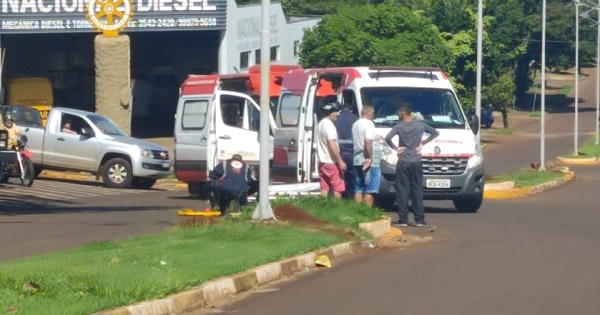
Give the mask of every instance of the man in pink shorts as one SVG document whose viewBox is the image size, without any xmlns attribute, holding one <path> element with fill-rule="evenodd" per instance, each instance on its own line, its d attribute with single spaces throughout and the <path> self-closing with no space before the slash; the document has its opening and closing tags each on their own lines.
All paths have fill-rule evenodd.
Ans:
<svg viewBox="0 0 600 315">
<path fill-rule="evenodd" d="M 334 123 L 338 116 L 341 106 L 336 100 L 331 97 L 325 97 L 320 108 L 323 117 L 317 127 L 317 156 L 319 163 L 318 170 L 320 181 L 321 196 L 327 197 L 332 190 L 335 198 L 340 198 L 345 189 L 345 185 L 343 173 L 346 171 L 346 165 L 341 156 L 339 148 L 337 130 Z"/>
</svg>

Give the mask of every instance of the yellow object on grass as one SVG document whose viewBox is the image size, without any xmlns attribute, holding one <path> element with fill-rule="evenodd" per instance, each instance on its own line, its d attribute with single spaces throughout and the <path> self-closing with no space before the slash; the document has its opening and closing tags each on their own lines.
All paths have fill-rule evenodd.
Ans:
<svg viewBox="0 0 600 315">
<path fill-rule="evenodd" d="M 208 217 L 217 216 L 221 216 L 221 212 L 219 211 L 214 211 L 208 208 L 204 210 L 199 210 L 189 209 L 179 210 L 178 213 L 179 216 L 199 216 Z"/>
<path fill-rule="evenodd" d="M 327 255 L 319 255 L 316 259 L 315 263 L 317 266 L 328 267 L 326 268 L 331 268 L 331 263 Z"/>
</svg>

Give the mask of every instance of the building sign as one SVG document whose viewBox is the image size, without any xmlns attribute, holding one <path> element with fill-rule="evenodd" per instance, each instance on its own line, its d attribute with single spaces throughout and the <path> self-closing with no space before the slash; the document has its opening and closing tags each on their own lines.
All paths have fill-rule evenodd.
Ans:
<svg viewBox="0 0 600 315">
<path fill-rule="evenodd" d="M 88 0 L 0 0 L 0 34 L 14 33 L 75 32 L 91 32 L 95 31 L 86 16 L 86 5 Z M 226 26 L 226 10 L 227 0 L 132 0 L 134 16 L 127 24 L 126 31 L 192 30 L 204 29 L 223 30 Z"/>
</svg>

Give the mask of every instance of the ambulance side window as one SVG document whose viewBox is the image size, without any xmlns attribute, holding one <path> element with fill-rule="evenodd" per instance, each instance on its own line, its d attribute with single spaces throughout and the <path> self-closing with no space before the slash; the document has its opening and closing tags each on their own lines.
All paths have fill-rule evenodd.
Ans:
<svg viewBox="0 0 600 315">
<path fill-rule="evenodd" d="M 344 105 L 350 105 L 354 114 L 360 117 L 358 110 L 358 108 L 355 94 L 353 90 L 344 90 L 342 95 L 343 99 L 342 101 Z"/>
<path fill-rule="evenodd" d="M 245 99 L 233 96 L 223 95 L 221 98 L 221 109 L 222 121 L 227 125 L 232 127 L 243 128 L 244 126 Z"/>
<path fill-rule="evenodd" d="M 201 130 L 205 127 L 209 101 L 206 99 L 201 100 L 191 100 L 185 101 L 183 109 L 182 118 L 182 129 L 187 130 L 192 129 Z"/>
<path fill-rule="evenodd" d="M 248 115 L 248 119 L 249 121 L 248 126 L 248 130 L 260 132 L 260 111 L 249 102 L 247 103 Z"/>
<path fill-rule="evenodd" d="M 288 93 L 281 96 L 277 120 L 278 127 L 294 127 L 298 125 L 300 115 L 301 95 L 295 95 Z"/>
</svg>

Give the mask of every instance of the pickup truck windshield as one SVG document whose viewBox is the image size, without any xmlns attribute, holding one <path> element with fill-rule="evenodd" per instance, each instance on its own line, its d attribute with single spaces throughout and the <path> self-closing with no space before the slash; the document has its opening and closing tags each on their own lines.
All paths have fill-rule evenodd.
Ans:
<svg viewBox="0 0 600 315">
<path fill-rule="evenodd" d="M 374 124 L 379 127 L 390 127 L 396 124 L 399 119 L 397 112 L 402 105 L 409 105 L 415 115 L 420 114 L 425 122 L 437 128 L 465 128 L 465 119 L 457 99 L 452 91 L 443 89 L 435 89 L 408 87 L 366 87 L 361 89 L 362 100 L 363 104 L 373 106 L 375 111 Z"/>
<path fill-rule="evenodd" d="M 13 120 L 14 123 L 18 126 L 30 126 L 43 127 L 40 112 L 36 109 L 31 107 L 25 106 L 2 106 L 1 108 L 2 116 L 5 117 L 10 116 Z"/>
<path fill-rule="evenodd" d="M 103 116 L 97 115 L 88 115 L 87 117 L 92 123 L 96 125 L 96 126 L 102 133 L 106 135 L 117 136 L 126 136 L 126 134 L 117 127 L 112 121 L 107 118 Z"/>
</svg>

